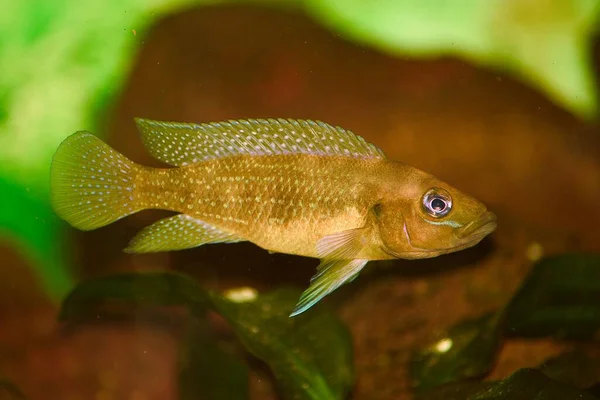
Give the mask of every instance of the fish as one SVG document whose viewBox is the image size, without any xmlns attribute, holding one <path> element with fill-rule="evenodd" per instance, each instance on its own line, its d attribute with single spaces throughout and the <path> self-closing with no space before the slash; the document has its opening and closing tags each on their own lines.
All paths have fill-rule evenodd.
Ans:
<svg viewBox="0 0 600 400">
<path fill-rule="evenodd" d="M 304 312 L 342 285 L 353 281 L 369 261 L 430 258 L 472 247 L 496 229 L 496 215 L 481 202 L 420 169 L 388 158 L 381 149 L 349 130 L 320 121 L 282 118 L 230 120 L 206 123 L 169 122 L 134 118 L 144 146 L 151 155 L 166 165 L 160 168 L 148 167 L 132 161 L 89 132 L 79 131 L 69 136 L 59 145 L 52 159 L 50 175 L 50 200 L 56 214 L 76 229 L 87 231 L 99 228 L 147 208 L 167 210 L 177 213 L 140 229 L 124 250 L 127 254 L 185 250 L 208 244 L 250 242 L 272 253 L 282 253 L 319 259 L 318 269 L 290 315 L 294 317 Z"/>
</svg>

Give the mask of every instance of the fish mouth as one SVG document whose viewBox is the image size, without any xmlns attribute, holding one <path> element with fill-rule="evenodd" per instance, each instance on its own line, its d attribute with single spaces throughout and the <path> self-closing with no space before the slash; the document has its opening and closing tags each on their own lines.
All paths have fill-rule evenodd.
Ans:
<svg viewBox="0 0 600 400">
<path fill-rule="evenodd" d="M 446 248 L 421 248 L 412 245 L 411 237 L 406 222 L 403 228 L 409 245 L 413 249 L 410 251 L 397 252 L 384 245 L 382 249 L 385 253 L 394 258 L 409 259 L 413 259 L 432 258 L 441 255 L 458 251 L 474 246 L 486 236 L 493 232 L 497 228 L 496 216 L 493 212 L 487 211 L 462 227 L 455 231 L 455 237 L 459 239 L 458 243 L 454 246 Z"/>
<path fill-rule="evenodd" d="M 497 225 L 497 217 L 493 212 L 487 211 L 480 216 L 461 228 L 456 231 L 457 238 L 462 239 L 480 239 L 486 236 L 491 233 L 496 229 Z"/>
</svg>

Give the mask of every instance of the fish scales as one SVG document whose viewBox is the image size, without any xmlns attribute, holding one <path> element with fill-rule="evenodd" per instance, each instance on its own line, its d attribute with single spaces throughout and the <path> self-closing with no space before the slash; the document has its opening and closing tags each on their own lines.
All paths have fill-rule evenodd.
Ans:
<svg viewBox="0 0 600 400">
<path fill-rule="evenodd" d="M 162 170 L 145 169 L 137 176 L 136 183 L 141 194 L 138 201 L 141 208 L 161 208 L 187 214 L 240 236 L 270 251 L 318 257 L 314 245 L 319 238 L 338 231 L 361 227 L 370 206 L 374 203 L 377 191 L 361 174 L 365 169 L 365 164 L 374 164 L 373 160 L 338 158 L 329 160 L 309 155 L 284 155 L 266 157 L 244 156 L 231 157 L 226 160 L 204 161 L 194 165 Z"/>
<path fill-rule="evenodd" d="M 77 132 L 63 141 L 54 155 L 51 170 L 51 203 L 57 214 L 73 226 L 83 230 L 97 229 L 143 209 L 162 209 L 174 211 L 176 215 L 162 219 L 142 229 L 131 241 L 125 252 L 136 253 L 182 250 L 209 244 L 249 241 L 269 251 L 320 258 L 317 271 L 290 316 L 301 314 L 340 286 L 354 280 L 370 260 L 430 258 L 461 250 L 475 245 L 496 229 L 496 217 L 482 203 L 424 171 L 386 158 L 383 151 L 350 131 L 318 121 L 283 119 L 244 120 L 202 124 L 194 124 L 136 119 L 144 144 L 152 156 L 173 167 L 156 169 L 139 165 L 126 158 L 88 132 Z"/>
</svg>

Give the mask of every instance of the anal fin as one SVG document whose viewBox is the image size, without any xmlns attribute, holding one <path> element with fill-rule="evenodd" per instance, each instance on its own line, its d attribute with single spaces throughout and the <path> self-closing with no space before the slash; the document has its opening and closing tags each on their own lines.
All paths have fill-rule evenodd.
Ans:
<svg viewBox="0 0 600 400">
<path fill-rule="evenodd" d="M 231 243 L 245 241 L 245 239 L 224 231 L 214 226 L 185 214 L 179 214 L 172 217 L 162 219 L 143 229 L 132 239 L 128 246 L 124 251 L 128 253 L 142 253 L 157 252 L 188 249 L 211 243 Z"/>
<path fill-rule="evenodd" d="M 318 271 L 312 279 L 309 288 L 303 292 L 297 304 L 290 317 L 296 316 L 310 308 L 324 297 L 332 292 L 340 286 L 355 279 L 368 261 L 364 259 L 327 259 L 322 261 L 318 267 Z"/>
</svg>

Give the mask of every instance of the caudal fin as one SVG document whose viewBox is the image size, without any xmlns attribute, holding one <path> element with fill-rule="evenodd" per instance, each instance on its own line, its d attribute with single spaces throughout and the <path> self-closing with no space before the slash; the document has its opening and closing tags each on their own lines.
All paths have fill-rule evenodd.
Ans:
<svg viewBox="0 0 600 400">
<path fill-rule="evenodd" d="M 88 132 L 79 131 L 70 136 L 61 143 L 54 155 L 51 168 L 51 203 L 56 213 L 63 219 L 76 228 L 83 230 L 92 230 L 109 224 L 139 210 L 136 204 L 135 177 L 139 170 L 137 165 Z"/>
</svg>

